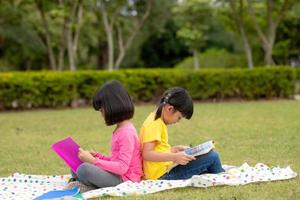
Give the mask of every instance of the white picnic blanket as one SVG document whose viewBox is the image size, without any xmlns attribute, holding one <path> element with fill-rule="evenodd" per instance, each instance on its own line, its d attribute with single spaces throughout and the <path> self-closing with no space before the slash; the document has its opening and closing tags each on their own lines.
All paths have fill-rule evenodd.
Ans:
<svg viewBox="0 0 300 200">
<path fill-rule="evenodd" d="M 290 179 L 295 177 L 298 175 L 289 167 L 284 168 L 276 167 L 271 168 L 261 163 L 256 164 L 253 168 L 246 163 L 245 163 L 239 167 L 225 165 L 223 166 L 226 172 L 219 174 L 206 174 L 193 176 L 191 179 L 185 180 L 175 180 L 171 181 L 161 180 L 144 180 L 139 183 L 135 183 L 128 181 L 114 187 L 102 188 L 83 193 L 83 197 L 86 199 L 104 196 L 117 196 L 138 195 L 149 194 L 169 189 L 185 187 L 208 187 L 222 185 L 242 185 L 257 182 L 265 182 L 269 181 Z M 53 190 L 61 190 L 66 185 L 70 175 L 55 176 L 35 175 L 29 175 L 16 173 L 11 176 L 0 178 L 0 200 L 30 200 L 47 192 Z"/>
</svg>

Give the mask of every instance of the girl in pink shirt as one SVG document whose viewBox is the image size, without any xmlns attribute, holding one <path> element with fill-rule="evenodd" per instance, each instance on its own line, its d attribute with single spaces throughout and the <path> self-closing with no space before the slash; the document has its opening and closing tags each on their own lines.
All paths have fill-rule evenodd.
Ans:
<svg viewBox="0 0 300 200">
<path fill-rule="evenodd" d="M 93 106 L 95 110 L 100 111 L 105 120 L 106 125 L 117 125 L 112 135 L 111 148 L 111 156 L 106 156 L 94 151 L 87 151 L 80 148 L 78 155 L 83 164 L 78 167 L 76 174 L 73 174 L 74 179 L 81 184 L 95 188 L 99 188 L 115 186 L 125 181 L 129 180 L 135 182 L 140 182 L 142 175 L 142 160 L 140 148 L 140 144 L 136 130 L 130 120 L 133 116 L 134 112 L 134 106 L 130 97 L 125 89 L 119 81 L 114 80 L 104 84 L 95 94 L 93 98 Z"/>
</svg>

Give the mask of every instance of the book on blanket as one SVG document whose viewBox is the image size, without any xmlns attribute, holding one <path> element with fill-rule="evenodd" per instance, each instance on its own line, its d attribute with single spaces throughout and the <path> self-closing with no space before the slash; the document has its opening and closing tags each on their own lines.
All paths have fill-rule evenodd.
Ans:
<svg viewBox="0 0 300 200">
<path fill-rule="evenodd" d="M 74 189 L 58 190 L 54 190 L 47 192 L 42 195 L 37 197 L 34 199 L 32 200 L 56 200 L 54 199 L 59 200 L 84 200 L 81 193 L 80 194 L 80 189 L 77 187 L 72 188 Z"/>
<path fill-rule="evenodd" d="M 76 173 L 77 169 L 80 165 L 82 162 L 78 157 L 78 153 L 80 146 L 70 137 L 69 137 L 62 140 L 55 142 L 57 143 L 52 144 L 52 148 L 57 155 L 61 158 L 62 158 L 65 163 L 72 169 L 72 171 Z"/>
<path fill-rule="evenodd" d="M 214 143 L 216 143 L 212 140 L 205 142 L 193 147 L 187 148 L 182 152 L 188 155 L 196 156 L 203 155 L 208 153 L 213 149 L 215 148 Z M 168 171 L 169 171 L 173 168 L 178 165 L 177 163 L 173 163 L 168 167 Z"/>
</svg>

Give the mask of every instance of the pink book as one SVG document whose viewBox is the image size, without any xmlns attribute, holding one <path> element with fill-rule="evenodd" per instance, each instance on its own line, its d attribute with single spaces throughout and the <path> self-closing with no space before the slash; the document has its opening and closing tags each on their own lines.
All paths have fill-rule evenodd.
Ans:
<svg viewBox="0 0 300 200">
<path fill-rule="evenodd" d="M 70 137 L 67 138 L 62 140 L 61 140 L 53 144 L 52 143 L 52 148 L 64 161 L 72 170 L 72 171 L 76 173 L 77 169 L 80 165 L 82 162 L 78 157 L 79 145 Z"/>
</svg>

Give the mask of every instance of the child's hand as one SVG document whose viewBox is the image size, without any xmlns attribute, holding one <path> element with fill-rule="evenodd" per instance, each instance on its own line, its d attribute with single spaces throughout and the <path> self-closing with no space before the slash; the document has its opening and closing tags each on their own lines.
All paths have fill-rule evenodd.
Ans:
<svg viewBox="0 0 300 200">
<path fill-rule="evenodd" d="M 90 150 L 89 152 L 94 158 L 97 154 L 97 152 L 93 150 Z"/>
<path fill-rule="evenodd" d="M 174 156 L 174 162 L 177 163 L 181 165 L 185 165 L 187 164 L 191 161 L 197 159 L 193 156 L 184 154 L 185 153 L 182 153 L 178 152 L 180 153 L 175 153 Z"/>
<path fill-rule="evenodd" d="M 93 164 L 95 160 L 95 159 L 92 154 L 88 151 L 82 150 L 84 149 L 79 148 L 78 156 L 81 161 L 86 162 Z"/>
<path fill-rule="evenodd" d="M 171 152 L 173 153 L 177 153 L 186 149 L 190 147 L 189 146 L 177 145 L 179 146 L 174 146 L 171 148 Z"/>
</svg>

